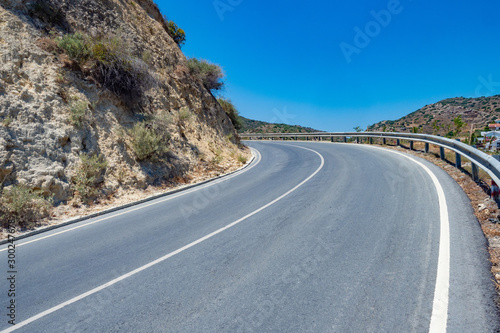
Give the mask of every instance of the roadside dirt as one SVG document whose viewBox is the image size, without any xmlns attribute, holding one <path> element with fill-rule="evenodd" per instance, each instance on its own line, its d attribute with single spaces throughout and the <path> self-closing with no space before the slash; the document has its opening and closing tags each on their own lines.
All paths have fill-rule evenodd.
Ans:
<svg viewBox="0 0 500 333">
<path fill-rule="evenodd" d="M 115 192 L 106 197 L 102 197 L 87 205 L 82 205 L 77 199 L 53 208 L 49 217 L 39 222 L 35 228 L 31 229 L 20 229 L 12 236 L 19 236 L 37 230 L 60 224 L 72 219 L 96 213 L 154 196 L 170 192 L 176 190 L 185 186 L 198 183 L 235 171 L 245 165 L 235 160 L 227 160 L 217 165 L 198 165 L 188 177 L 175 179 L 171 182 L 158 186 L 149 186 L 145 189 L 127 188 L 120 188 Z M 8 237 L 6 230 L 2 229 L 0 236 L 0 240 Z M 248 155 L 247 164 L 251 160 L 251 156 L 248 151 Z"/>
</svg>

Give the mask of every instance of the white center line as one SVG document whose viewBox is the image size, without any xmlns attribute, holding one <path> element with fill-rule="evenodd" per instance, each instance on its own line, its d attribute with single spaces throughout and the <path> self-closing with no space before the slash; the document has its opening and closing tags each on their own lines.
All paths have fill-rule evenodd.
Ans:
<svg viewBox="0 0 500 333">
<path fill-rule="evenodd" d="M 252 165 L 240 171 L 233 174 L 208 183 L 195 188 L 182 191 L 177 194 L 169 195 L 162 199 L 158 199 L 148 204 L 141 205 L 135 208 L 128 209 L 124 208 L 124 210 L 118 213 L 114 214 L 89 222 L 78 225 L 58 232 L 52 233 L 42 237 L 36 238 L 32 240 L 17 244 L 16 243 L 16 247 L 22 246 L 59 235 L 67 232 L 76 230 L 81 228 L 108 220 L 135 211 L 161 203 L 180 197 L 193 192 L 198 191 L 203 189 L 220 183 L 226 181 L 243 173 L 250 170 L 258 164 L 261 160 L 261 153 L 254 149 L 257 154 L 257 161 Z M 7 251 L 7 247 L 3 248 L 5 249 L 0 249 L 0 253 L 1 252 Z"/>
<path fill-rule="evenodd" d="M 159 258 L 130 272 L 123 275 L 69 300 L 44 311 L 0 332 L 11 332 L 29 324 L 52 313 L 102 290 L 121 281 L 168 259 L 214 236 L 236 225 L 267 208 L 286 197 L 314 177 L 324 166 L 324 158 L 319 152 L 305 147 L 295 146 L 296 147 L 314 152 L 321 158 L 321 165 L 308 177 L 300 183 L 279 197 L 265 205 L 243 217 L 209 234 Z"/>
</svg>

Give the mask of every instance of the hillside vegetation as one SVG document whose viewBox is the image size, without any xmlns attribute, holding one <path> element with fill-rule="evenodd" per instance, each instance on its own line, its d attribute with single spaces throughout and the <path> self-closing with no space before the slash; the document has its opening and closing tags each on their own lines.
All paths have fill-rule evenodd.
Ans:
<svg viewBox="0 0 500 333">
<path fill-rule="evenodd" d="M 468 125 L 462 127 L 460 131 L 463 133 L 469 133 L 472 125 L 473 130 L 482 130 L 489 124 L 500 118 L 500 95 L 490 97 L 468 98 L 461 97 L 446 99 L 430 105 L 428 105 L 397 120 L 385 120 L 372 125 L 367 128 L 368 131 L 384 131 L 407 132 L 413 132 L 444 135 L 448 135 L 456 131 L 457 118 Z"/>
<path fill-rule="evenodd" d="M 223 88 L 223 72 L 220 66 L 199 59 L 186 59 L 180 48 L 188 40 L 184 30 L 165 17 L 152 0 L 32 0 L 0 0 L 0 220 L 23 227 L 36 222 L 48 214 L 47 205 L 67 203 L 75 207 L 92 204 L 129 191 L 141 191 L 151 186 L 172 186 L 190 181 L 194 175 L 206 177 L 239 167 L 249 155 L 248 150 L 241 146 L 233 122 L 212 93 Z M 27 212 L 37 210 L 44 213 Z"/>
<path fill-rule="evenodd" d="M 297 125 L 290 125 L 279 123 L 270 123 L 262 121 L 254 120 L 239 116 L 241 127 L 238 131 L 240 133 L 299 133 L 322 132 L 320 131 L 309 127 L 305 127 Z"/>
</svg>

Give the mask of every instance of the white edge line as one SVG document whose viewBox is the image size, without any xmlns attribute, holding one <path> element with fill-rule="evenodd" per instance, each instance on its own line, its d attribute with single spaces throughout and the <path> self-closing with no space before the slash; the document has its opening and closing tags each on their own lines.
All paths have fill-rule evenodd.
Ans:
<svg viewBox="0 0 500 333">
<path fill-rule="evenodd" d="M 229 175 L 197 187 L 185 190 L 172 195 L 164 197 L 163 199 L 159 198 L 147 204 L 141 204 L 134 208 L 129 209 L 123 207 L 124 211 L 89 222 L 57 232 L 25 242 L 16 244 L 16 248 L 17 247 L 25 245 L 32 243 L 71 231 L 78 229 L 101 222 L 110 219 L 135 211 L 148 207 L 171 200 L 202 189 L 215 185 L 233 178 L 244 173 L 248 171 L 260 163 L 261 159 L 261 155 L 259 151 L 254 148 L 250 148 L 255 150 L 257 154 L 257 162 L 254 164 L 246 168 Z M 0 249 L 0 253 L 1 252 L 7 251 L 7 247 L 3 249 Z"/>
<path fill-rule="evenodd" d="M 296 147 L 311 151 L 317 154 L 321 158 L 321 163 L 314 173 L 297 185 L 279 197 L 265 205 L 243 217 L 209 234 L 159 258 L 134 270 L 97 287 L 60 304 L 46 310 L 0 332 L 3 333 L 12 332 L 39 319 L 48 315 L 69 305 L 87 297 L 104 289 L 153 266 L 166 260 L 171 257 L 184 251 L 220 233 L 234 226 L 274 204 L 289 195 L 311 179 L 324 167 L 324 158 L 319 152 L 305 147 L 295 146 Z"/>
<path fill-rule="evenodd" d="M 430 177 L 436 187 L 440 212 L 440 237 L 437 272 L 432 311 L 429 329 L 429 333 L 439 333 L 446 332 L 447 328 L 449 297 L 450 261 L 450 231 L 448 210 L 445 193 L 439 181 L 434 173 L 429 168 L 419 161 L 405 154 L 392 150 L 379 147 L 370 147 L 375 149 L 379 149 L 400 155 L 412 161 L 422 167 Z"/>
</svg>

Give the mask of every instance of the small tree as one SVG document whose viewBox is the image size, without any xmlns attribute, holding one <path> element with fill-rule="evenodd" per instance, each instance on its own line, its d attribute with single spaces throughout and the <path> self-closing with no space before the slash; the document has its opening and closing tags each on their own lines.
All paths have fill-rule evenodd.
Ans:
<svg viewBox="0 0 500 333">
<path fill-rule="evenodd" d="M 439 132 L 440 126 L 438 122 L 438 120 L 434 120 L 432 124 L 433 131 L 433 135 L 437 135 Z"/>
<path fill-rule="evenodd" d="M 459 135 L 464 127 L 466 126 L 466 123 L 462 121 L 461 115 L 459 115 L 453 120 L 455 127 L 455 131 L 454 133 L 455 137 Z"/>
<path fill-rule="evenodd" d="M 178 27 L 174 22 L 169 20 L 164 16 L 165 23 L 166 25 L 165 29 L 169 35 L 179 47 L 180 48 L 185 44 L 186 38 L 184 30 Z"/>
<path fill-rule="evenodd" d="M 359 126 L 354 127 L 352 128 L 357 132 L 362 132 L 363 131 L 361 127 Z"/>
</svg>

